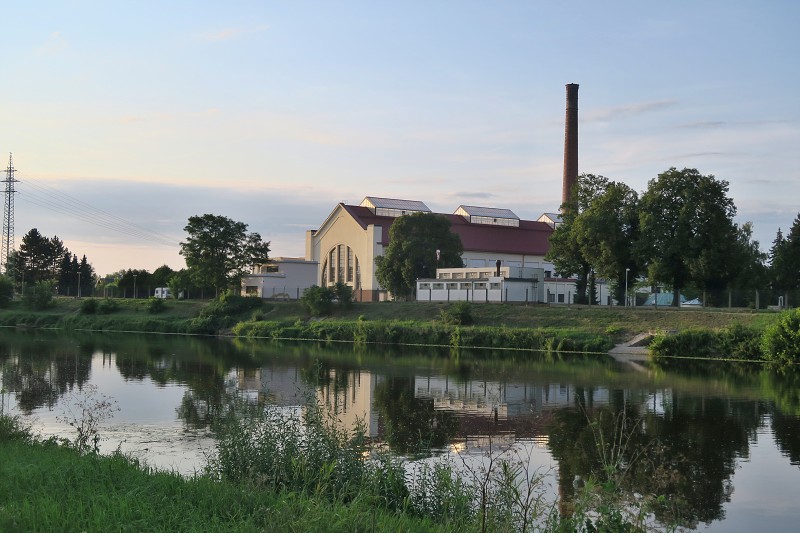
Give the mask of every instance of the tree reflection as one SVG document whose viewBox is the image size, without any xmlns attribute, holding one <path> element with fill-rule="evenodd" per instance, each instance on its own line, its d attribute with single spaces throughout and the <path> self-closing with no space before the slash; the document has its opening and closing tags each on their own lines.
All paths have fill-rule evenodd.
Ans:
<svg viewBox="0 0 800 533">
<path fill-rule="evenodd" d="M 593 409 L 586 408 L 580 395 L 576 395 L 577 408 L 560 410 L 556 413 L 550 433 L 550 449 L 559 462 L 559 491 L 568 502 L 574 495 L 572 481 L 575 475 L 588 476 L 604 480 L 608 465 L 602 458 L 602 444 L 615 442 L 615 421 L 624 420 L 627 424 L 625 440 L 616 439 L 622 459 L 619 479 L 622 489 L 632 495 L 662 495 L 667 498 L 654 508 L 655 517 L 663 523 L 695 528 L 700 523 L 724 518 L 723 503 L 729 501 L 732 490 L 731 478 L 735 469 L 735 460 L 748 454 L 749 442 L 760 422 L 759 404 L 751 402 L 736 403 L 717 398 L 683 397 L 673 391 L 663 413 L 647 412 L 643 414 L 619 401 L 623 391 L 615 391 L 609 405 Z"/>
<path fill-rule="evenodd" d="M 434 409 L 433 399 L 415 398 L 413 377 L 390 377 L 375 387 L 374 403 L 380 413 L 383 426 L 383 435 L 392 449 L 398 453 L 418 452 L 431 447 L 441 447 L 448 443 L 455 433 L 458 422 L 452 413 Z"/>
</svg>

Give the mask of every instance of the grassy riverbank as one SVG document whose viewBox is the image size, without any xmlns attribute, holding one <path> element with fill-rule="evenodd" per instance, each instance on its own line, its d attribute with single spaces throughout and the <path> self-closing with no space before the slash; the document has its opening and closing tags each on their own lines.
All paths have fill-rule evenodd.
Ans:
<svg viewBox="0 0 800 533">
<path fill-rule="evenodd" d="M 0 310 L 0 326 L 44 327 L 109 331 L 132 331 L 201 334 L 232 334 L 245 337 L 286 338 L 364 343 L 441 345 L 455 347 L 485 347 L 588 352 L 602 352 L 641 333 L 676 332 L 702 330 L 714 332 L 732 328 L 760 333 L 777 320 L 777 313 L 721 309 L 658 309 L 605 307 L 492 304 L 474 304 L 469 306 L 469 324 L 446 319 L 452 304 L 416 302 L 389 302 L 353 305 L 347 309 L 336 308 L 332 315 L 321 319 L 311 317 L 298 302 L 264 302 L 232 297 L 226 301 L 208 301 L 98 300 L 88 306 L 89 299 L 57 299 L 46 309 L 34 311 L 23 307 L 21 302 L 13 302 L 9 308 Z"/>
<path fill-rule="evenodd" d="M 183 478 L 176 474 L 149 470 L 122 456 L 79 455 L 74 449 L 50 444 L 14 442 L 0 442 L 0 531 L 242 531 L 279 531 L 294 532 L 317 531 L 454 531 L 452 527 L 372 507 L 369 501 L 357 500 L 346 505 L 299 493 L 282 494 L 258 489 L 253 486 L 216 481 L 208 477 Z"/>
</svg>

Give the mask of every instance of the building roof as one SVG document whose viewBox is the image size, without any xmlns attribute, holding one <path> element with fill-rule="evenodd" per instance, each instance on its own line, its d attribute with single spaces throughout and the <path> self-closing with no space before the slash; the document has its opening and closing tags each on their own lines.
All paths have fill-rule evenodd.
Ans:
<svg viewBox="0 0 800 533">
<path fill-rule="evenodd" d="M 403 210 L 408 211 L 431 212 L 429 208 L 421 201 L 384 198 L 379 197 L 367 196 L 362 201 L 360 205 L 369 208 L 382 208 Z"/>
<path fill-rule="evenodd" d="M 549 224 L 543 222 L 524 220 L 519 220 L 519 226 L 500 226 L 470 223 L 463 216 L 452 214 L 440 214 L 448 219 L 451 223 L 451 230 L 459 236 L 465 251 L 479 251 L 511 254 L 544 255 L 549 249 L 549 238 L 554 230 Z M 368 207 L 340 204 L 359 225 L 365 229 L 370 225 L 382 226 L 381 244 L 385 246 L 389 244 L 389 230 L 396 217 L 375 215 Z"/>
<path fill-rule="evenodd" d="M 462 211 L 469 216 L 475 216 L 514 219 L 519 220 L 519 217 L 509 209 L 493 208 L 488 207 L 468 206 L 462 205 L 456 210 L 456 214 L 462 214 L 458 211 Z"/>
</svg>

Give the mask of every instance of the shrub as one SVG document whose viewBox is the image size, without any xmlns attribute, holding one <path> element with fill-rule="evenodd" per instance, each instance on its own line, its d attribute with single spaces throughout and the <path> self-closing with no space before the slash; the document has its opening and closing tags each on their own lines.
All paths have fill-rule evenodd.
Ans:
<svg viewBox="0 0 800 533">
<path fill-rule="evenodd" d="M 472 304 L 465 301 L 460 301 L 450 305 L 446 308 L 441 310 L 440 316 L 442 323 L 454 325 L 467 325 L 473 323 L 472 312 Z"/>
<path fill-rule="evenodd" d="M 164 299 L 158 298 L 149 298 L 147 302 L 147 312 L 151 314 L 158 314 L 162 312 L 166 309 L 166 304 Z"/>
<path fill-rule="evenodd" d="M 26 288 L 23 300 L 26 306 L 33 309 L 38 310 L 44 309 L 49 306 L 52 302 L 55 284 L 50 281 L 38 281 L 34 286 Z"/>
<path fill-rule="evenodd" d="M 13 297 L 14 293 L 14 287 L 13 280 L 7 276 L 3 275 L 0 275 L 0 308 L 7 307 Z"/>
<path fill-rule="evenodd" d="M 333 293 L 341 308 L 345 309 L 349 309 L 352 305 L 353 299 L 353 288 L 341 282 L 337 282 L 333 288 Z"/>
<path fill-rule="evenodd" d="M 114 300 L 109 299 L 105 299 L 98 304 L 97 311 L 98 314 L 110 314 L 118 310 L 119 306 L 117 302 Z"/>
<path fill-rule="evenodd" d="M 83 314 L 95 314 L 98 309 L 98 304 L 97 300 L 93 298 L 88 298 L 90 299 L 85 299 L 81 302 L 80 311 Z"/>
<path fill-rule="evenodd" d="M 313 285 L 305 290 L 300 300 L 303 306 L 311 316 L 324 316 L 331 314 L 333 299 L 334 295 L 330 289 L 321 287 L 316 285 Z"/>
<path fill-rule="evenodd" d="M 800 308 L 782 313 L 777 322 L 767 328 L 763 335 L 761 345 L 765 357 L 769 360 L 781 363 L 794 363 L 800 360 Z"/>
</svg>

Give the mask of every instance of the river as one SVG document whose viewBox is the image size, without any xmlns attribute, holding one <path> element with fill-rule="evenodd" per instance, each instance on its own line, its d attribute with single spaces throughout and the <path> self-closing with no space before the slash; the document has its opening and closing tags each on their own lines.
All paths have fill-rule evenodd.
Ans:
<svg viewBox="0 0 800 533">
<path fill-rule="evenodd" d="M 800 483 L 800 372 L 774 371 L 754 365 L 697 362 L 647 367 L 643 373 L 602 356 L 557 356 L 519 352 L 460 352 L 419 348 L 358 347 L 159 335 L 68 333 L 0 330 L 0 411 L 20 415 L 42 436 L 76 437 L 70 422 L 81 422 L 79 403 L 96 405 L 94 415 L 110 415 L 97 421 L 100 452 L 124 451 L 155 467 L 189 474 L 200 471 L 214 448 L 213 422 L 233 397 L 266 402 L 294 411 L 315 398 L 349 428 L 362 420 L 371 438 L 413 461 L 448 455 L 467 465 L 485 460 L 487 449 L 511 449 L 525 457 L 526 469 L 541 472 L 551 494 L 568 500 L 574 495 L 573 480 L 599 474 L 604 465 L 598 450 L 607 442 L 619 443 L 605 451 L 605 465 L 616 456 L 627 470 L 624 486 L 631 494 L 664 494 L 671 503 L 671 512 L 663 511 L 655 518 L 702 531 L 794 531 L 800 515 L 795 499 Z M 109 401 L 98 409 L 96 401 Z"/>
</svg>

